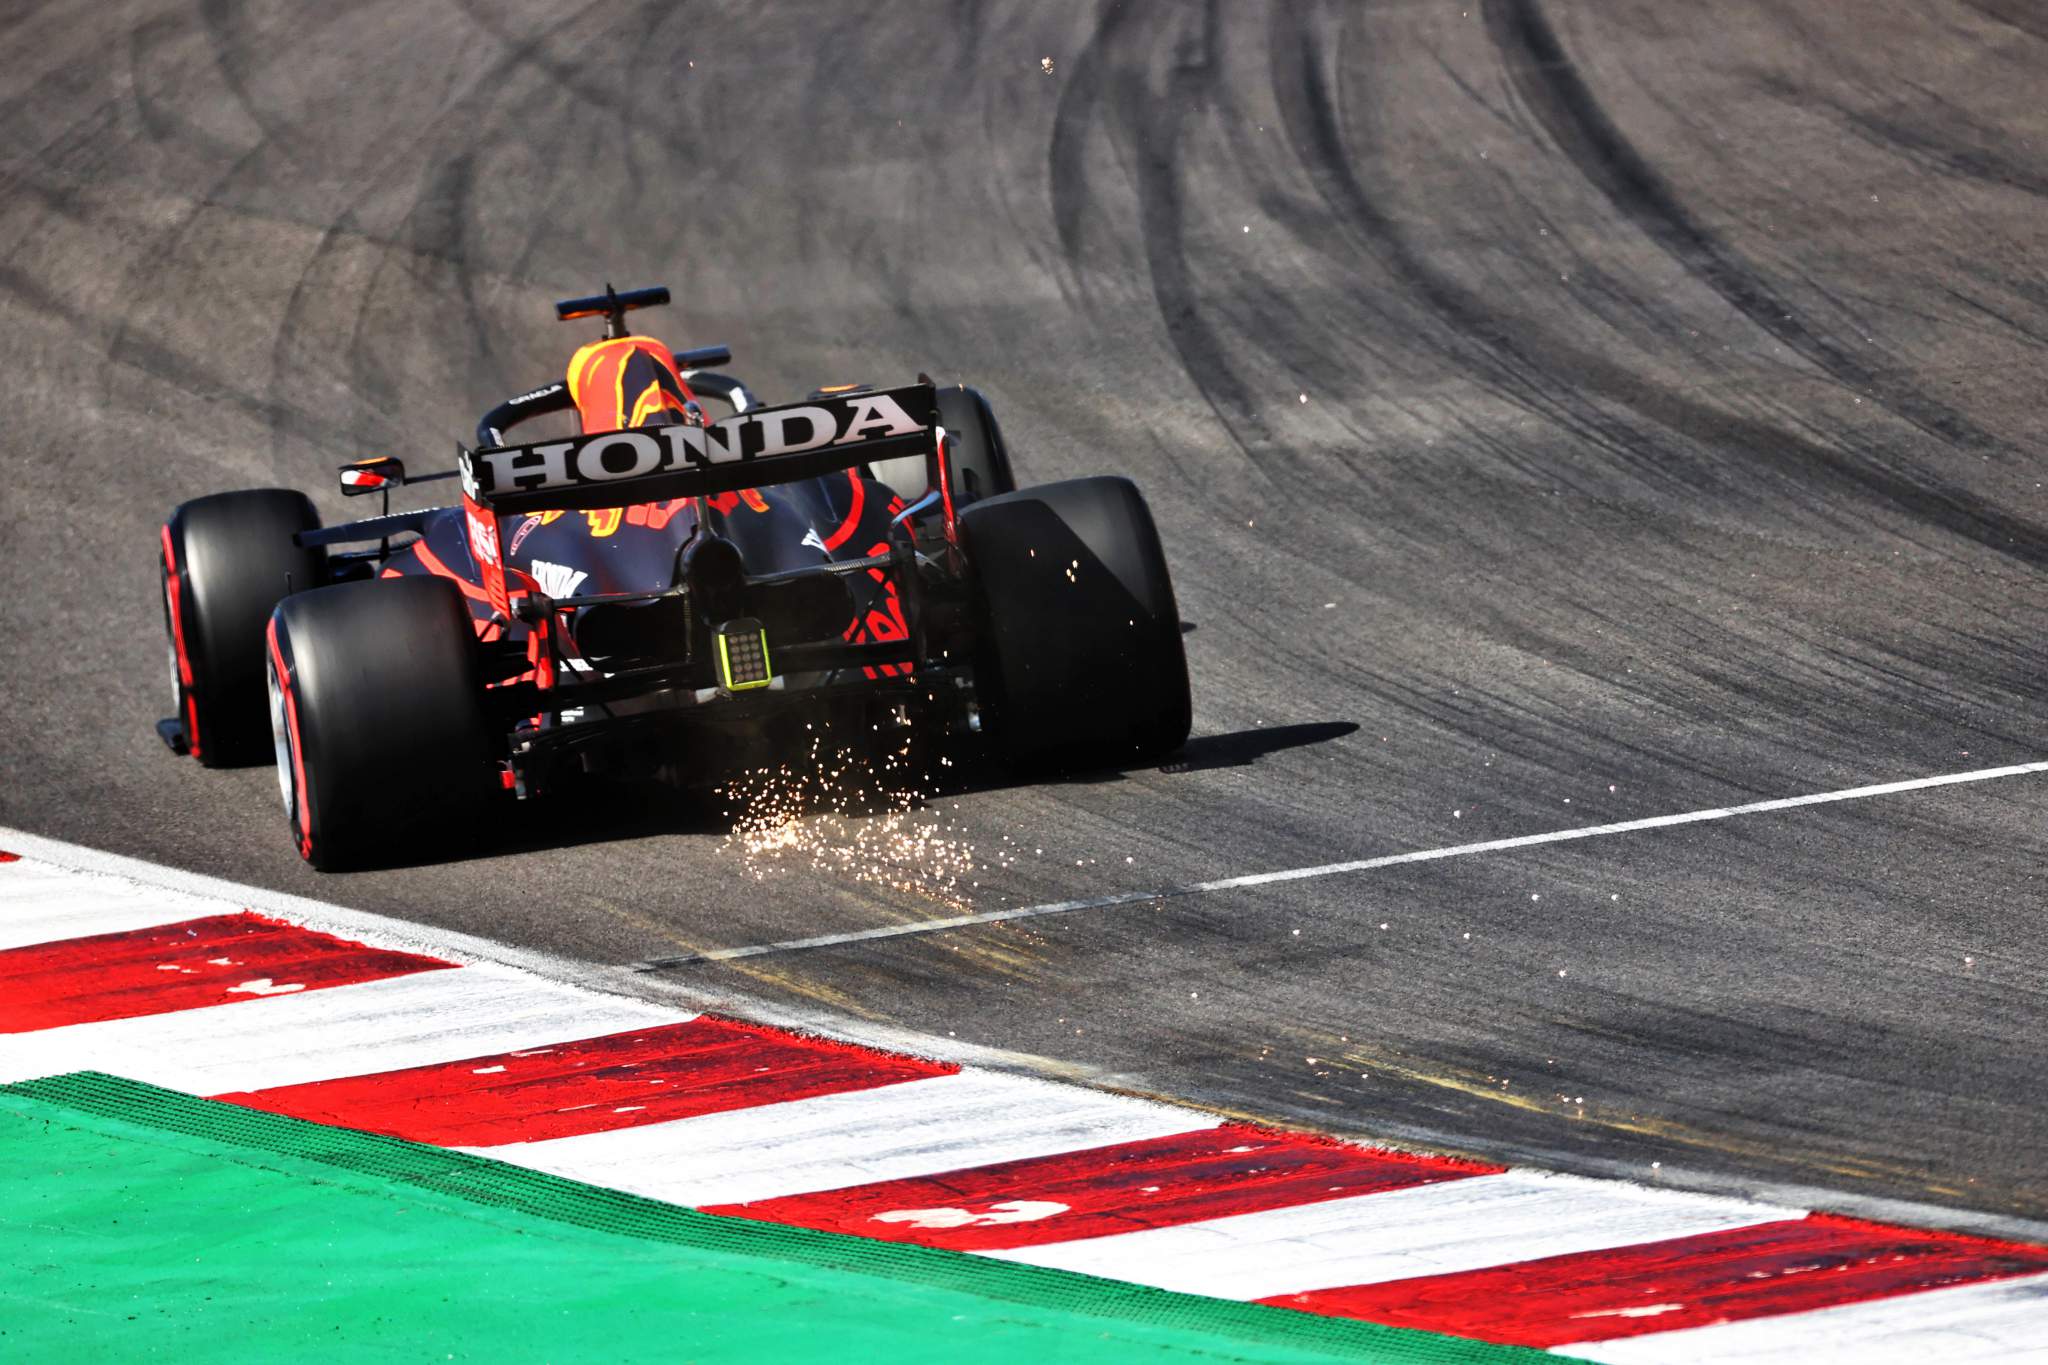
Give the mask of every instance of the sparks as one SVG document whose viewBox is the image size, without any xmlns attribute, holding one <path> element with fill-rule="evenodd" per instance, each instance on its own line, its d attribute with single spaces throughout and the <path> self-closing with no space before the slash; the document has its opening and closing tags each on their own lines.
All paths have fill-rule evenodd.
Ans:
<svg viewBox="0 0 2048 1365">
<path fill-rule="evenodd" d="M 906 776 L 900 754 L 887 756 L 878 770 L 872 761 L 844 751 L 821 762 L 814 750 L 811 764 L 757 769 L 729 782 L 723 790 L 733 821 L 724 846 L 738 853 L 744 874 L 760 882 L 772 871 L 795 865 L 836 877 L 871 884 L 961 910 L 967 909 L 977 867 L 974 847 L 951 822 L 934 814 L 923 804 L 924 794 Z"/>
</svg>

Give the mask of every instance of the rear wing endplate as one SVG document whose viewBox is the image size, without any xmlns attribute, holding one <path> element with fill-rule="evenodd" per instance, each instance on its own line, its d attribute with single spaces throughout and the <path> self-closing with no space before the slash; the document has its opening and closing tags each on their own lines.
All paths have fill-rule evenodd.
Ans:
<svg viewBox="0 0 2048 1365">
<path fill-rule="evenodd" d="M 467 504 L 496 516 L 551 510 L 588 510 L 717 493 L 795 481 L 882 460 L 909 457 L 937 460 L 938 418 L 934 385 L 922 383 L 901 388 L 821 397 L 799 404 L 753 409 L 708 425 L 680 424 L 592 434 L 561 440 L 464 452 L 458 465 Z"/>
</svg>

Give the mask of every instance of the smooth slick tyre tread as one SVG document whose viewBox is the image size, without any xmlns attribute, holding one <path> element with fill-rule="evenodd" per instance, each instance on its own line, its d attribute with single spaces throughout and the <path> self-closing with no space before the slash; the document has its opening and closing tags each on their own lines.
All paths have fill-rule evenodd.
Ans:
<svg viewBox="0 0 2048 1365">
<path fill-rule="evenodd" d="M 320 526 L 318 515 L 305 493 L 281 489 L 248 489 L 215 494 L 180 504 L 165 525 L 160 552 L 167 631 L 170 635 L 177 711 L 190 751 L 206 766 L 229 766 L 259 761 L 272 752 L 264 695 L 264 633 L 274 605 L 289 593 L 317 586 L 324 580 L 324 553 L 295 544 L 294 534 Z"/>
<path fill-rule="evenodd" d="M 1020 766 L 1076 768 L 1157 761 L 1183 745 L 1191 727 L 1191 697 L 1177 609 L 1163 549 L 1147 505 L 1133 483 L 1121 477 L 1096 477 L 1045 485 L 989 499 L 963 511 L 959 524 L 974 581 L 983 652 L 976 662 L 992 733 L 1004 758 Z"/>
<path fill-rule="evenodd" d="M 472 625 L 456 589 L 441 579 L 418 577 L 347 583 L 292 596 L 276 608 L 272 664 L 280 689 L 278 752 L 287 810 L 302 856 L 325 870 L 379 861 L 466 836 L 490 791 L 496 754 L 483 711 Z"/>
</svg>

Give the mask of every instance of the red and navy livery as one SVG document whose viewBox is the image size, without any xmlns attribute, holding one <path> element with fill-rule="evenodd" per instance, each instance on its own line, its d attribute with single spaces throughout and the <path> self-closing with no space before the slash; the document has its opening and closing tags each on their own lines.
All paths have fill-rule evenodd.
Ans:
<svg viewBox="0 0 2048 1365">
<path fill-rule="evenodd" d="M 211 765 L 271 757 L 300 853 L 323 868 L 380 860 L 421 833 L 468 825 L 494 791 L 534 797 L 578 772 L 655 776 L 690 786 L 803 752 L 822 725 L 850 737 L 905 729 L 986 744 L 1018 763 L 1102 763 L 1165 755 L 1186 739 L 1190 708 L 1177 614 L 1162 549 L 1143 500 L 1126 479 L 1081 479 L 1018 492 L 993 410 L 977 391 L 927 380 L 886 391 L 855 384 L 818 389 L 800 402 L 765 407 L 742 382 L 708 368 L 731 358 L 722 346 L 682 352 L 624 327 L 627 311 L 668 301 L 666 289 L 607 293 L 556 305 L 560 318 L 603 316 L 605 336 L 576 350 L 563 378 L 494 406 L 451 471 L 413 476 L 391 456 L 343 466 L 341 492 L 382 496 L 381 515 L 324 528 L 304 494 L 274 489 L 217 494 L 181 505 L 162 531 L 159 552 L 177 713 L 158 727 L 172 747 Z M 395 489 L 459 478 L 459 503 L 391 512 Z M 511 445 L 507 433 L 539 418 L 558 428 L 575 432 Z"/>
</svg>

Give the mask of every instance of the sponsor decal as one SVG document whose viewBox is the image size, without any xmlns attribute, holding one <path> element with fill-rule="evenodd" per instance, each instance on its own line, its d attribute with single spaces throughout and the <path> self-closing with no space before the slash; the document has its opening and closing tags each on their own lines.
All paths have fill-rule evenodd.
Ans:
<svg viewBox="0 0 2048 1365">
<path fill-rule="evenodd" d="M 464 507 L 468 545 L 489 604 L 497 615 L 509 617 L 510 609 L 508 588 L 500 548 L 496 514 L 480 503 L 468 490 L 468 476 L 464 474 Z"/>
<path fill-rule="evenodd" d="M 626 524 L 636 526 L 643 525 L 652 530 L 658 531 L 665 530 L 671 521 L 689 506 L 691 500 L 684 498 L 677 498 L 628 507 L 625 512 Z"/>
<path fill-rule="evenodd" d="M 920 1229 L 948 1229 L 1005 1225 L 1041 1219 L 1069 1211 L 1069 1204 L 1052 1201 L 1008 1200 L 989 1205 L 986 1210 L 977 1213 L 965 1208 L 949 1207 L 892 1211 L 871 1215 L 871 1220 L 884 1223 L 899 1223 Z"/>
<path fill-rule="evenodd" d="M 482 565 L 496 566 L 500 564 L 500 558 L 496 528 L 493 519 L 487 514 L 480 514 L 476 508 L 465 509 L 471 549 Z"/>
<path fill-rule="evenodd" d="M 532 515 L 526 518 L 513 533 L 506 548 L 507 555 L 516 555 L 522 543 L 532 531 L 560 516 L 561 512 L 546 512 Z"/>
<path fill-rule="evenodd" d="M 574 596 L 578 588 L 588 578 L 588 573 L 574 568 L 536 559 L 529 562 L 528 570 L 539 586 L 541 592 L 551 598 L 562 598 Z"/>
<path fill-rule="evenodd" d="M 652 474 L 741 463 L 825 448 L 914 435 L 930 430 L 905 405 L 928 404 L 929 388 L 916 386 L 887 392 L 853 394 L 792 406 L 754 410 L 705 426 L 678 424 L 643 430 L 608 431 L 537 445 L 466 452 L 459 465 L 464 487 L 473 497 L 562 489 L 641 478 Z"/>
<path fill-rule="evenodd" d="M 867 569 L 868 576 L 881 588 L 879 604 L 870 608 L 863 619 L 858 616 L 841 634 L 850 643 L 883 643 L 910 640 L 910 634 L 897 586 L 892 577 L 878 566 Z M 901 664 L 885 664 L 863 667 L 865 676 L 871 678 L 907 675 L 914 671 L 911 663 L 906 661 Z M 868 548 L 865 558 L 888 554 L 890 547 L 887 542 L 878 542 Z"/>
<path fill-rule="evenodd" d="M 604 537 L 615 533 L 621 526 L 644 527 L 654 530 L 665 530 L 673 519 L 689 506 L 689 499 L 677 498 L 619 508 L 589 510 L 582 513 L 591 536 Z M 522 544 L 533 531 L 551 524 L 569 513 L 562 510 L 547 510 L 526 517 L 512 534 L 506 547 L 507 557 L 516 556 Z"/>
<path fill-rule="evenodd" d="M 770 507 L 757 489 L 743 489 L 737 491 L 722 493 L 707 498 L 708 505 L 719 514 L 729 516 L 744 504 L 753 513 L 766 514 Z"/>
</svg>

